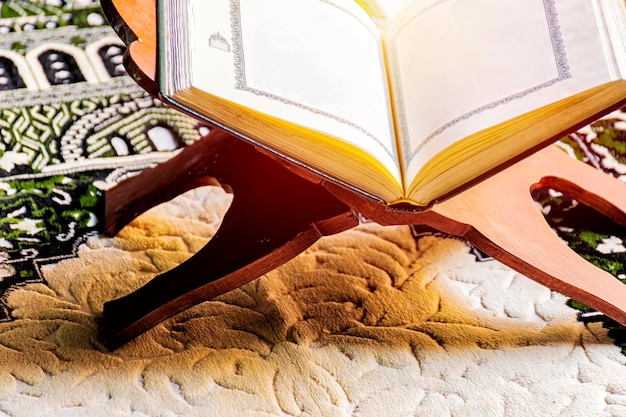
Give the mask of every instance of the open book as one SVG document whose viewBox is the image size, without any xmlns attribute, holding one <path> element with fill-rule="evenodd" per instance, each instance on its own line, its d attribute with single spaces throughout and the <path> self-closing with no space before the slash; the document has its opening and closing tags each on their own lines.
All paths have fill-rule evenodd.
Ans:
<svg viewBox="0 0 626 417">
<path fill-rule="evenodd" d="M 619 105 L 626 99 L 626 13 L 623 0 L 159 0 L 159 83 L 163 100 L 189 113 L 235 133 L 321 175 L 388 204 L 406 202 L 423 207 L 448 196 Z"/>
</svg>

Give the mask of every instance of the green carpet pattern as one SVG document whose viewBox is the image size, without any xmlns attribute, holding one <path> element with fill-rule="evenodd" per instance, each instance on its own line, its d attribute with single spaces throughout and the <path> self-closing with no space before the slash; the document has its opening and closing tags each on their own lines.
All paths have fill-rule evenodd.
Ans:
<svg viewBox="0 0 626 417">
<path fill-rule="evenodd" d="M 74 255 L 79 244 L 99 231 L 103 199 L 102 189 L 157 162 L 167 159 L 178 149 L 200 137 L 200 127 L 196 122 L 162 106 L 142 90 L 127 76 L 121 63 L 124 46 L 106 23 L 98 2 L 88 1 L 3 1 L 0 11 L 0 210 L 3 214 L 0 224 L 0 320 L 10 320 L 11 314 L 4 304 L 5 294 L 17 285 L 42 280 L 40 266 Z M 48 64 L 44 57 L 57 59 Z"/>
</svg>

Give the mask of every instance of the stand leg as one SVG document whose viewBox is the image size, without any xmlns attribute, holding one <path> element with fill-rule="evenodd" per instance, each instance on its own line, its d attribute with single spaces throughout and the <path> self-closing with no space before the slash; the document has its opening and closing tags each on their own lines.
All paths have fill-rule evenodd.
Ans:
<svg viewBox="0 0 626 417">
<path fill-rule="evenodd" d="M 382 210 L 378 206 L 335 186 L 328 186 L 332 192 L 352 207 L 357 207 L 360 213 L 383 224 L 423 224 L 446 233 L 463 237 L 494 258 L 532 279 L 550 288 L 603 312 L 626 327 L 626 286 L 613 276 L 586 261 L 564 243 L 550 227 L 532 199 L 531 192 L 535 187 L 551 187 L 590 206 L 620 224 L 626 225 L 626 185 L 604 173 L 571 158 L 556 147 L 549 147 L 527 158 L 456 196 L 420 213 Z"/>
<path fill-rule="evenodd" d="M 530 189 L 540 186 L 549 186 L 592 207 L 620 224 L 626 224 L 626 185 L 609 176 L 572 158 L 556 148 L 549 148 L 517 164 L 506 171 L 465 192 L 460 196 L 435 208 L 438 213 L 444 216 L 469 225 L 462 235 L 486 253 L 523 274 L 557 291 L 603 312 L 621 324 L 626 326 L 626 286 L 613 276 L 586 261 L 564 243 L 549 226 L 531 198 Z"/>
<path fill-rule="evenodd" d="M 204 155 L 204 166 L 197 162 L 197 153 L 183 154 L 171 161 L 177 172 L 181 172 L 181 162 L 194 168 L 193 173 L 202 178 L 210 171 L 222 182 L 231 186 L 234 193 L 233 202 L 216 234 L 205 247 L 181 265 L 155 278 L 143 287 L 125 297 L 106 303 L 104 307 L 104 343 L 111 349 L 118 347 L 164 320 L 181 311 L 234 289 L 281 265 L 300 253 L 322 236 L 342 231 L 356 226 L 358 222 L 349 208 L 334 197 L 321 186 L 303 179 L 242 141 L 230 137 L 217 144 L 220 152 L 216 155 Z M 143 190 L 127 207 L 135 207 L 126 212 L 133 214 L 145 207 L 142 202 L 150 193 Z M 153 181 L 157 175 L 153 172 L 136 181 L 135 185 Z M 167 199 L 175 193 L 176 188 L 162 194 L 160 199 Z M 156 170 L 159 176 L 166 174 L 166 169 L 161 166 Z M 179 160 L 183 155 L 189 155 L 188 160 Z M 184 181 L 185 185 L 194 184 L 193 180 Z M 128 184 L 126 192 L 132 191 Z"/>
</svg>

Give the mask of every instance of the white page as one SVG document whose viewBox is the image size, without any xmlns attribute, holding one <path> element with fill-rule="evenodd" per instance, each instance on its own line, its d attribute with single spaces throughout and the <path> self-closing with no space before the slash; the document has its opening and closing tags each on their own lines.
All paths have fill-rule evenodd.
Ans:
<svg viewBox="0 0 626 417">
<path fill-rule="evenodd" d="M 403 12 L 408 17 L 397 32 L 391 44 L 397 58 L 398 71 L 392 76 L 403 85 L 400 116 L 406 120 L 401 130 L 409 178 L 413 177 L 425 161 L 459 139 L 529 111 L 605 82 L 611 79 L 604 56 L 592 6 L 587 0 L 471 0 L 427 0 L 414 3 L 411 13 Z M 565 59 L 565 66 L 556 62 Z"/>
<path fill-rule="evenodd" d="M 351 0 L 192 0 L 190 13 L 191 27 L 193 85 L 205 91 L 262 112 L 333 136 L 364 149 L 383 163 L 393 175 L 399 176 L 399 171 L 384 59 L 377 29 L 366 14 Z M 221 38 L 221 48 L 208 46 L 211 36 Z"/>
</svg>

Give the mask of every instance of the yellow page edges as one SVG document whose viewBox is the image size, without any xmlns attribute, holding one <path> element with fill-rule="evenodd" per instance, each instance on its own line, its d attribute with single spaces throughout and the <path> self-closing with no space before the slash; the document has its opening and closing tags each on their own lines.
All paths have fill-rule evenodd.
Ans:
<svg viewBox="0 0 626 417">
<path fill-rule="evenodd" d="M 509 160 L 551 140 L 557 140 L 559 135 L 563 135 L 582 124 L 592 121 L 626 100 L 626 80 L 615 80 L 590 89 L 558 101 L 471 135 L 453 144 L 428 161 L 411 182 L 408 194 L 411 198 L 431 201 L 449 193 L 460 187 L 465 183 L 490 171 Z"/>
<path fill-rule="evenodd" d="M 217 123 L 228 127 L 278 152 L 283 153 L 329 176 L 381 199 L 386 202 L 395 201 L 404 197 L 404 191 L 397 178 L 381 163 L 372 155 L 357 147 L 322 132 L 280 119 L 213 95 L 194 87 L 177 91 L 171 99 Z"/>
</svg>

